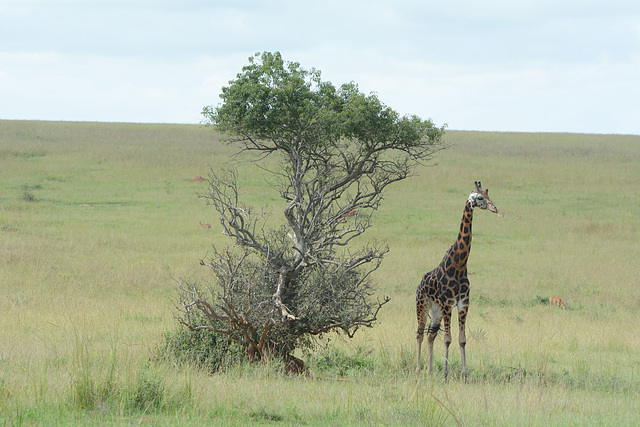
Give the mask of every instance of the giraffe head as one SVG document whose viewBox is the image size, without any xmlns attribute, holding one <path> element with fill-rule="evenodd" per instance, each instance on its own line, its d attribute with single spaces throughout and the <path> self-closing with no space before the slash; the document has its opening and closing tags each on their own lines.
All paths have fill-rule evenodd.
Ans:
<svg viewBox="0 0 640 427">
<path fill-rule="evenodd" d="M 472 208 L 478 207 L 484 210 L 489 210 L 494 213 L 499 213 L 498 209 L 490 199 L 488 195 L 488 188 L 483 190 L 480 181 L 475 181 L 475 190 L 469 196 L 468 200 Z"/>
</svg>

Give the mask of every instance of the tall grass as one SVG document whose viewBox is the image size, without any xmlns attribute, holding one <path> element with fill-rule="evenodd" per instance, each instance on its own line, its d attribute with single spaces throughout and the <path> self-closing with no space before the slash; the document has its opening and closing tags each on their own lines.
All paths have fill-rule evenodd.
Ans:
<svg viewBox="0 0 640 427">
<path fill-rule="evenodd" d="M 365 238 L 387 241 L 391 250 L 376 275 L 380 293 L 392 296 L 375 328 L 358 333 L 353 340 L 336 340 L 314 353 L 301 355 L 310 367 L 310 378 L 285 376 L 279 366 L 240 366 L 213 375 L 190 364 L 159 361 L 155 356 L 164 336 L 176 328 L 172 310 L 178 278 L 208 279 L 197 263 L 213 245 L 225 244 L 215 213 L 194 195 L 207 185 L 189 181 L 231 161 L 234 150 L 202 126 L 0 121 L 0 331 L 0 424 L 131 424 L 146 416 L 160 424 L 246 423 L 323 424 L 633 424 L 639 411 L 640 359 L 638 266 L 640 223 L 637 176 L 640 165 L 640 136 L 447 132 L 446 138 L 451 147 L 437 157 L 438 166 L 421 168 L 414 177 L 393 187 Z M 435 266 L 455 239 L 465 199 L 479 178 L 505 218 L 479 211 L 474 217 L 474 238 L 469 266 L 472 291 L 467 350 L 470 380 L 466 385 L 456 377 L 460 361 L 455 336 L 450 355 L 454 377 L 445 386 L 441 376 L 443 349 L 440 337 L 435 347 L 436 375 L 415 375 L 415 289 L 422 275 Z M 245 163 L 239 165 L 243 192 L 250 202 L 279 215 L 284 207 L 261 172 Z M 547 303 L 551 295 L 561 296 L 569 309 L 550 308 Z M 201 228 L 197 222 L 213 224 L 212 230 Z"/>
</svg>

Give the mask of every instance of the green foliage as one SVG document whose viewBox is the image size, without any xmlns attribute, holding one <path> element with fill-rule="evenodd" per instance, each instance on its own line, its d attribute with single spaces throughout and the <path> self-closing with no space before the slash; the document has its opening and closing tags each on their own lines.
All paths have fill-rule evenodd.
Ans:
<svg viewBox="0 0 640 427">
<path fill-rule="evenodd" d="M 184 363 L 192 364 L 213 373 L 226 368 L 247 359 L 246 349 L 242 347 L 225 335 L 208 330 L 190 331 L 181 327 L 165 333 L 161 344 L 158 348 L 156 357 L 160 360 L 165 360 L 180 365 Z"/>
<path fill-rule="evenodd" d="M 375 288 L 365 276 L 359 270 L 341 269 L 328 269 L 316 266 L 306 270 L 298 281 L 300 285 L 296 290 L 295 307 L 296 313 L 301 313 L 301 318 L 296 326 L 303 330 L 310 331 L 316 334 L 321 333 L 329 325 L 340 325 L 345 333 L 352 335 L 358 327 L 358 313 L 374 313 L 377 303 L 369 297 Z"/>
<path fill-rule="evenodd" d="M 445 126 L 436 127 L 431 120 L 423 120 L 416 116 L 400 117 L 398 113 L 381 102 L 376 94 L 363 95 L 354 82 L 346 83 L 337 88 L 329 82 L 322 82 L 320 70 L 305 70 L 296 62 L 286 62 L 279 53 L 264 52 L 249 58 L 249 63 L 229 86 L 223 87 L 221 97 L 223 103 L 217 107 L 208 106 L 203 109 L 203 115 L 218 131 L 234 136 L 251 139 L 251 144 L 259 145 L 266 141 L 271 141 L 275 150 L 297 145 L 305 155 L 320 153 L 348 142 L 356 153 L 382 153 L 388 150 L 403 151 L 414 160 L 427 160 L 444 134 Z"/>
</svg>

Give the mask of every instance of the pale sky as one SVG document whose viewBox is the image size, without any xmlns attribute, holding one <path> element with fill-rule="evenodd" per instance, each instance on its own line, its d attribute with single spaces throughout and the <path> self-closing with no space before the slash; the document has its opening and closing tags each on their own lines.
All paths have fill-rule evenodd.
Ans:
<svg viewBox="0 0 640 427">
<path fill-rule="evenodd" d="M 640 0 L 390 0 L 386 1 L 366 0 L 249 0 L 0 0 L 0 119 L 170 123 L 201 123 L 203 106 L 219 104 L 220 88 L 232 80 L 255 52 L 280 50 L 285 60 L 301 62 L 302 68 L 322 70 L 322 79 L 337 86 L 354 80 L 365 93 L 376 92 L 384 103 L 402 114 L 415 114 L 456 130 L 640 134 Z"/>
</svg>

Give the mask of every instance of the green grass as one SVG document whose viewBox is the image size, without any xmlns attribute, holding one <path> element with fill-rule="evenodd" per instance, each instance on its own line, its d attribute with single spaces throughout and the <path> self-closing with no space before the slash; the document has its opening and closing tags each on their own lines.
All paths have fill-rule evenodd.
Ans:
<svg viewBox="0 0 640 427">
<path fill-rule="evenodd" d="M 353 340 L 333 340 L 328 348 L 302 356 L 310 368 L 311 378 L 286 377 L 277 365 L 241 366 L 213 375 L 188 365 L 156 360 L 155 354 L 164 334 L 177 327 L 173 318 L 178 278 L 207 279 L 198 262 L 214 244 L 225 244 L 214 210 L 195 196 L 207 186 L 190 180 L 232 161 L 233 148 L 223 144 L 210 130 L 201 126 L 0 121 L 0 425 L 135 424 L 147 416 L 159 425 L 244 424 L 327 425 L 525 424 L 544 425 L 631 425 L 640 411 L 640 307 L 639 266 L 640 216 L 637 175 L 640 170 L 640 136 L 448 132 L 445 139 L 452 147 L 437 156 L 437 166 L 420 168 L 415 176 L 391 188 L 365 239 L 387 241 L 391 250 L 375 277 L 381 294 L 392 296 L 375 328 L 359 332 Z M 466 385 L 457 376 L 460 364 L 455 316 L 451 354 L 453 377 L 447 385 L 442 382 L 443 348 L 440 336 L 434 350 L 437 375 L 415 374 L 415 289 L 422 275 L 437 264 L 456 237 L 465 199 L 479 178 L 505 218 L 479 211 L 474 217 L 474 239 L 469 266 L 472 291 L 467 351 L 470 380 Z M 241 189 L 248 203 L 271 210 L 276 219 L 284 207 L 260 170 L 240 164 Z M 568 306 L 565 311 L 548 307 L 549 296 L 559 295 Z M 197 222 L 212 223 L 212 230 L 202 229 Z"/>
</svg>

